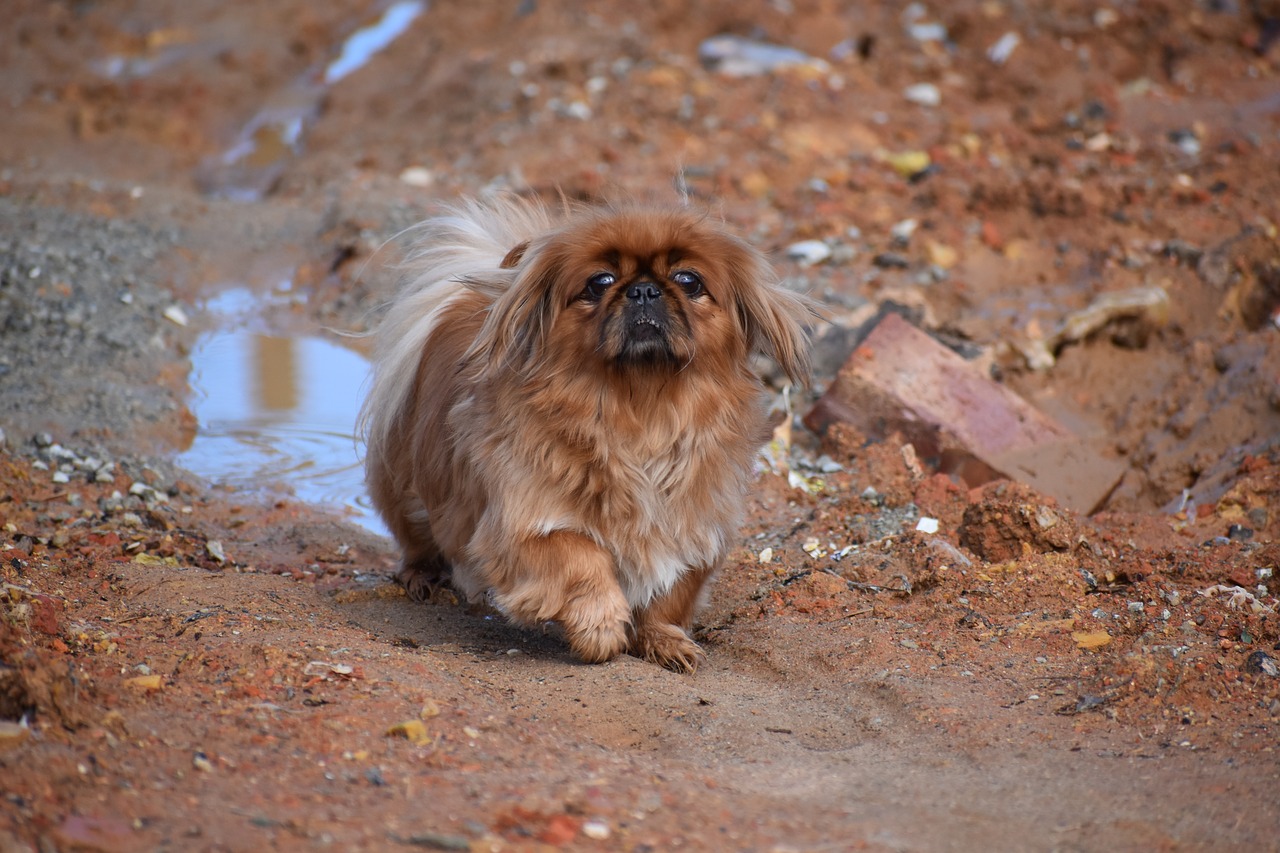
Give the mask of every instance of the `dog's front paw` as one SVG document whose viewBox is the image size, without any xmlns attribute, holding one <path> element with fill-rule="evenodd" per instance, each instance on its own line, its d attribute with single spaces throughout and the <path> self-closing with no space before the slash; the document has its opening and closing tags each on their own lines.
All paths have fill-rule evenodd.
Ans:
<svg viewBox="0 0 1280 853">
<path fill-rule="evenodd" d="M 634 641 L 631 645 L 630 652 L 637 657 L 643 658 L 673 671 L 688 674 L 694 673 L 705 658 L 705 654 L 683 629 L 676 625 L 646 622 L 637 633 Z"/>
<path fill-rule="evenodd" d="M 625 600 L 619 592 L 614 595 L 606 595 L 594 600 L 576 600 L 560 618 L 572 651 L 575 656 L 588 663 L 601 663 L 612 659 L 626 650 L 628 646 L 628 630 L 630 626 L 630 612 Z"/>
</svg>

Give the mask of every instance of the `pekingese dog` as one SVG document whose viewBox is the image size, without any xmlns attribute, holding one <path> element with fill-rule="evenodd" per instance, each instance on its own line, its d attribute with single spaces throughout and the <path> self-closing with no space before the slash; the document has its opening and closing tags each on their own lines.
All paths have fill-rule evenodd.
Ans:
<svg viewBox="0 0 1280 853">
<path fill-rule="evenodd" d="M 635 206 L 572 209 L 554 217 L 538 203 L 506 197 L 464 203 L 420 225 L 421 237 L 406 261 L 407 274 L 376 334 L 372 384 L 361 416 L 369 494 L 404 553 L 397 578 L 416 599 L 446 580 L 470 600 L 486 600 L 517 624 L 559 622 L 574 653 L 585 662 L 603 662 L 625 651 L 678 671 L 693 672 L 704 655 L 689 633 L 703 590 L 733 545 L 756 453 L 769 436 L 761 384 L 750 366 L 752 354 L 765 353 L 796 383 L 807 378 L 807 300 L 782 288 L 762 254 L 696 212 Z"/>
</svg>

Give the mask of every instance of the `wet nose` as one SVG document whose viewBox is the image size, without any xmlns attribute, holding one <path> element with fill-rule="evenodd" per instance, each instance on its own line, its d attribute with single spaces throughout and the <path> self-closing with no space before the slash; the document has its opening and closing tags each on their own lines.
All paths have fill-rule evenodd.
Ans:
<svg viewBox="0 0 1280 853">
<path fill-rule="evenodd" d="M 661 294 L 657 287 L 652 283 L 643 281 L 632 284 L 627 292 L 627 298 L 631 301 L 636 303 L 642 305 L 659 300 Z"/>
</svg>

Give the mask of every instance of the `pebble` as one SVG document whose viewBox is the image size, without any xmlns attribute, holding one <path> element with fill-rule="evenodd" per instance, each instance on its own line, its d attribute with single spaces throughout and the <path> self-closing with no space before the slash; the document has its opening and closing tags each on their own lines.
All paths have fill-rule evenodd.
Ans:
<svg viewBox="0 0 1280 853">
<path fill-rule="evenodd" d="M 900 254 L 891 252 L 884 252 L 874 256 L 872 260 L 873 265 L 879 268 L 886 269 L 905 269 L 909 267 L 909 260 L 904 256 Z"/>
<path fill-rule="evenodd" d="M 1280 665 L 1275 658 L 1263 651 L 1258 650 L 1249 655 L 1244 664 L 1244 670 L 1249 673 L 1276 677 L 1280 677 Z"/>
<path fill-rule="evenodd" d="M 605 840 L 610 837 L 611 831 L 608 825 L 602 821 L 594 820 L 584 822 L 581 828 L 582 834 L 588 838 L 599 841 Z"/>
<path fill-rule="evenodd" d="M 176 305 L 171 305 L 164 309 L 162 313 L 165 319 L 169 320 L 178 326 L 185 327 L 190 323 L 187 315 L 181 307 Z"/>
<path fill-rule="evenodd" d="M 1016 33 L 1011 31 L 1005 33 L 987 49 L 987 58 L 996 65 L 1004 65 L 1021 42 L 1021 37 Z"/>
<path fill-rule="evenodd" d="M 206 544 L 206 549 L 210 557 L 219 564 L 226 563 L 226 558 L 225 553 L 221 542 L 217 540 L 209 540 Z"/>
<path fill-rule="evenodd" d="M 941 102 L 941 94 L 939 88 L 933 83 L 918 83 L 907 87 L 903 93 L 906 100 L 919 105 L 929 107 L 938 107 Z"/>
<path fill-rule="evenodd" d="M 930 240 L 926 245 L 926 252 L 931 264 L 945 272 L 955 266 L 959 259 L 957 250 L 945 244 Z"/>
<path fill-rule="evenodd" d="M 906 244 L 911 239 L 918 227 L 919 223 L 916 219 L 909 218 L 898 222 L 893 225 L 890 230 L 891 235 L 895 242 Z"/>
<path fill-rule="evenodd" d="M 900 175 L 905 178 L 910 178 L 927 170 L 931 165 L 931 159 L 927 151 L 917 150 L 908 150 L 884 155 L 884 161 Z"/>
<path fill-rule="evenodd" d="M 413 187 L 424 188 L 431 186 L 434 182 L 435 178 L 432 172 L 426 168 L 421 166 L 413 166 L 405 169 L 400 173 L 399 178 L 400 182 Z"/>
<path fill-rule="evenodd" d="M 730 77 L 744 77 L 764 75 L 785 68 L 806 67 L 824 73 L 830 70 L 829 64 L 794 48 L 757 41 L 733 35 L 726 34 L 714 36 L 703 41 L 698 48 L 698 60 L 708 69 Z"/>
<path fill-rule="evenodd" d="M 941 42 L 946 41 L 948 34 L 944 24 L 927 22 L 925 23 L 912 23 L 907 28 L 909 35 L 915 40 L 921 42 Z"/>
<path fill-rule="evenodd" d="M 798 242 L 786 247 L 786 257 L 803 267 L 815 265 L 829 259 L 832 254 L 831 246 L 821 240 L 812 239 Z"/>
<path fill-rule="evenodd" d="M 205 753 L 201 752 L 196 752 L 193 757 L 193 767 L 197 770 L 204 772 L 211 772 L 214 768 L 212 764 Z"/>
</svg>

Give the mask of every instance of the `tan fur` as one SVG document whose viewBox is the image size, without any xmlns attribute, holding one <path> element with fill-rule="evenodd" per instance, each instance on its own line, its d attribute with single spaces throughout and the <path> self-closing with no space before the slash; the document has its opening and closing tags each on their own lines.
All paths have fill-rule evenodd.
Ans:
<svg viewBox="0 0 1280 853">
<path fill-rule="evenodd" d="M 807 373 L 803 325 L 809 303 L 781 288 L 760 254 L 691 211 L 635 208 L 580 209 L 555 218 L 533 203 L 505 198 L 470 203 L 427 223 L 404 283 L 377 335 L 373 384 L 362 415 L 368 483 L 373 501 L 404 551 L 400 580 L 418 598 L 446 579 L 472 600 L 485 598 L 517 623 L 560 622 L 576 656 L 600 662 L 628 650 L 675 670 L 693 671 L 703 655 L 688 634 L 699 597 L 733 542 L 755 453 L 767 436 L 759 383 L 747 366 L 752 352 L 767 352 L 797 382 Z M 588 279 L 605 271 L 618 280 L 596 300 L 585 295 Z M 694 270 L 706 288 L 693 298 L 677 284 L 678 274 Z M 647 309 L 631 285 L 650 285 L 655 298 Z M 642 326 L 651 316 L 654 311 L 661 343 Z"/>
</svg>

